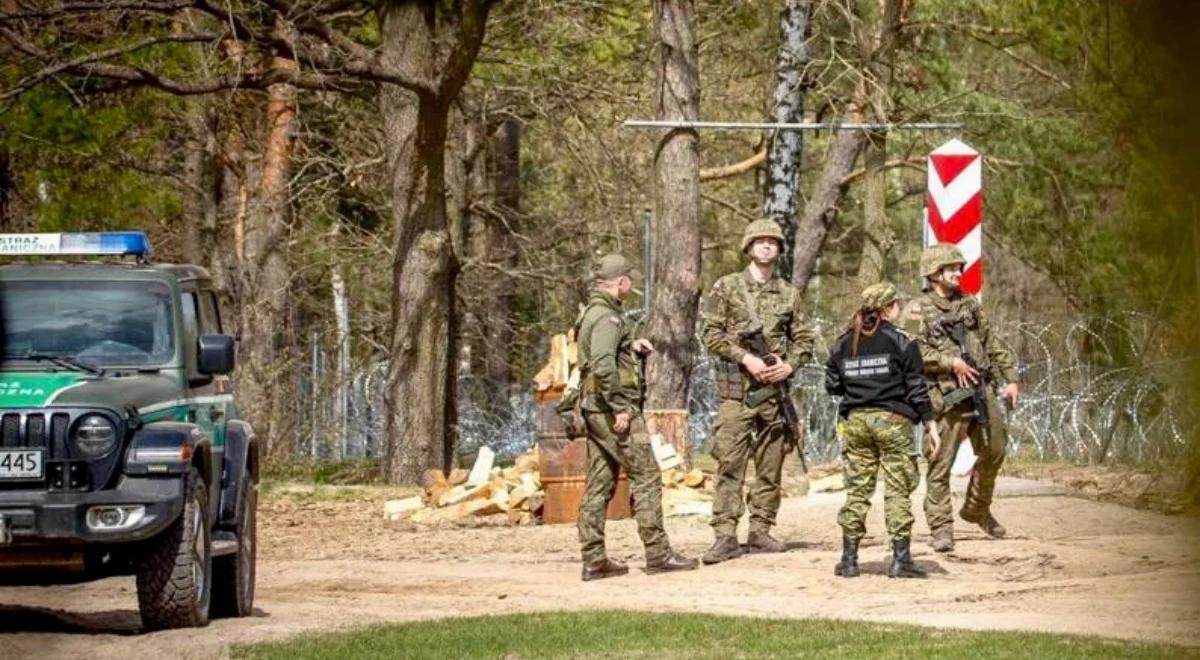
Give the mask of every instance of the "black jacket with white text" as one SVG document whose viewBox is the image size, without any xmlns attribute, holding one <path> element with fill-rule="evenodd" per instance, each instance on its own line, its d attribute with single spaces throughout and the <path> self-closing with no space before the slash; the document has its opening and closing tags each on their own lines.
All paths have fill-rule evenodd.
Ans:
<svg viewBox="0 0 1200 660">
<path fill-rule="evenodd" d="M 864 334 L 860 336 L 857 354 L 851 355 L 852 334 L 847 332 L 839 338 L 826 364 L 825 389 L 830 395 L 840 396 L 839 413 L 844 418 L 855 408 L 874 407 L 889 409 L 914 421 L 929 421 L 934 415 L 923 374 L 921 355 L 916 341 L 887 321 L 881 321 L 877 330 L 871 335 Z"/>
</svg>

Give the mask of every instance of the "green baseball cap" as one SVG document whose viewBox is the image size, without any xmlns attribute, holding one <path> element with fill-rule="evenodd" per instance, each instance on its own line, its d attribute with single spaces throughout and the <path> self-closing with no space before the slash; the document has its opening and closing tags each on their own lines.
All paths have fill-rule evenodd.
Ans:
<svg viewBox="0 0 1200 660">
<path fill-rule="evenodd" d="M 879 309 L 885 307 L 893 301 L 898 300 L 900 297 L 896 286 L 889 282 L 880 282 L 869 286 L 864 289 L 861 294 L 861 308 L 868 310 Z"/>
</svg>

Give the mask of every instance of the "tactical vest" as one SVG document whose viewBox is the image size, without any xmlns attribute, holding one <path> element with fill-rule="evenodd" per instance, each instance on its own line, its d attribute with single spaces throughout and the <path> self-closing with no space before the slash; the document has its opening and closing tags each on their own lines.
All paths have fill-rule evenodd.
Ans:
<svg viewBox="0 0 1200 660">
<path fill-rule="evenodd" d="M 614 308 L 602 299 L 592 298 L 577 319 L 575 326 L 579 350 L 580 390 L 582 405 L 585 409 L 600 410 L 608 410 L 609 406 L 605 405 L 597 395 L 600 391 L 599 380 L 592 369 L 591 344 L 591 335 L 597 323 L 613 316 L 621 319 L 620 334 L 616 354 L 616 362 L 620 387 L 631 393 L 630 399 L 640 403 L 642 396 L 642 386 L 640 368 L 638 361 L 632 350 L 632 339 L 621 310 Z"/>
<path fill-rule="evenodd" d="M 789 348 L 789 340 L 794 319 L 791 304 L 780 310 L 776 309 L 766 310 L 767 314 L 761 314 L 757 307 L 757 302 L 751 293 L 746 278 L 746 271 L 737 273 L 733 286 L 735 297 L 741 303 L 747 321 L 737 333 L 761 326 L 769 344 L 775 344 L 778 337 L 778 344 L 775 351 L 781 358 L 785 358 Z M 750 376 L 742 365 L 724 360 L 719 360 L 717 370 L 717 388 L 719 398 L 744 400 L 747 393 L 753 389 L 763 386 Z M 777 387 L 771 387 L 777 391 Z"/>
</svg>

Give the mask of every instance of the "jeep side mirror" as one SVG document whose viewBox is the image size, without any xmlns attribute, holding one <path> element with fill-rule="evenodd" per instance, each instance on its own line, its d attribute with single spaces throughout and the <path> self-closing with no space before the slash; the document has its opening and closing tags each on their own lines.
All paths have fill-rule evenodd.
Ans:
<svg viewBox="0 0 1200 660">
<path fill-rule="evenodd" d="M 197 370 L 203 375 L 222 375 L 231 373 L 235 366 L 235 341 L 232 336 L 220 334 L 201 335 L 197 340 L 198 351 Z"/>
</svg>

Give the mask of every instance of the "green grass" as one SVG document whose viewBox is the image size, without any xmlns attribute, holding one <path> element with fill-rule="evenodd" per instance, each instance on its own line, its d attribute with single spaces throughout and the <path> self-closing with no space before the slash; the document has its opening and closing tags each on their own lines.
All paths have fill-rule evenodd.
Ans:
<svg viewBox="0 0 1200 660">
<path fill-rule="evenodd" d="M 975 659 L 1006 658 L 1200 658 L 1200 649 L 1161 645 L 1132 643 L 1077 636 L 1014 632 L 977 632 L 828 620 L 775 620 L 695 614 L 657 614 L 621 611 L 525 614 L 491 617 L 454 618 L 397 625 L 378 625 L 345 632 L 302 636 L 284 642 L 234 647 L 233 658 L 296 660 L 323 658 L 353 660 L 371 658 L 597 658 L 712 659 L 812 657 L 858 659 L 868 657 Z"/>
</svg>

